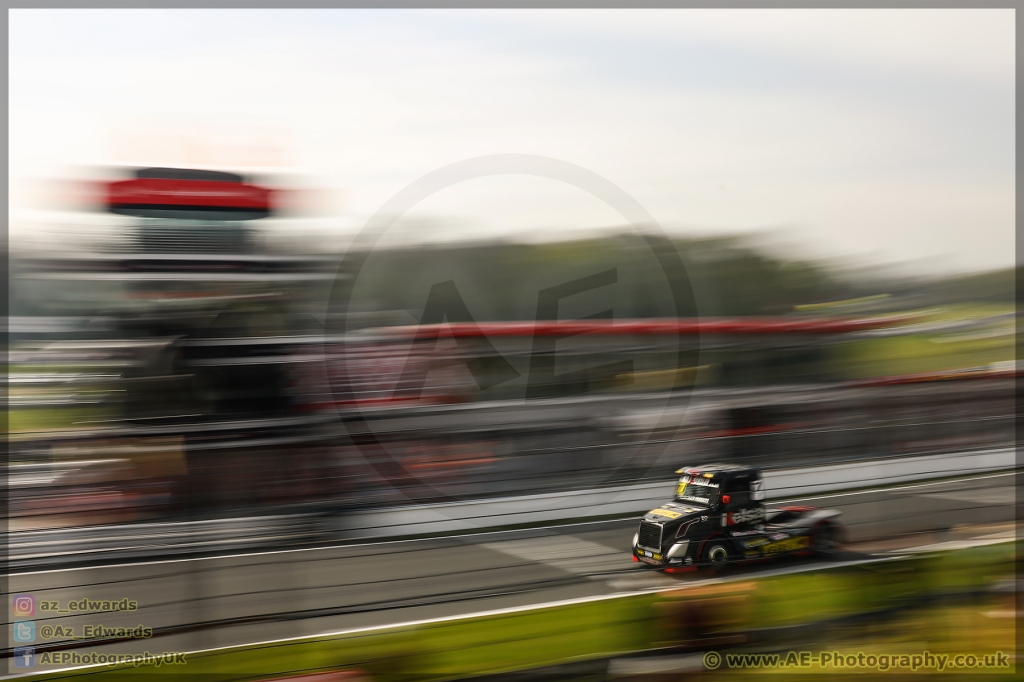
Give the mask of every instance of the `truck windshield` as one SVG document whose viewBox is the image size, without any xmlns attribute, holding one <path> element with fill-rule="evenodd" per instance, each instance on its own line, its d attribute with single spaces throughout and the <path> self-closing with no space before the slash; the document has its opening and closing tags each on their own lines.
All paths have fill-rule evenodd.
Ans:
<svg viewBox="0 0 1024 682">
<path fill-rule="evenodd" d="M 719 485 L 703 478 L 684 476 L 678 481 L 676 492 L 676 500 L 699 504 L 706 506 L 710 506 L 717 497 L 719 492 Z"/>
</svg>

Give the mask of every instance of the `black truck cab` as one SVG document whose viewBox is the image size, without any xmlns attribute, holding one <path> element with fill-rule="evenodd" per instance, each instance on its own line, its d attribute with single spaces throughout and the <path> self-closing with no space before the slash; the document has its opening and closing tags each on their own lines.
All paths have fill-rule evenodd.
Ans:
<svg viewBox="0 0 1024 682">
<path fill-rule="evenodd" d="M 802 507 L 769 509 L 764 506 L 765 492 L 761 472 L 755 468 L 725 463 L 680 468 L 673 500 L 643 515 L 633 542 L 633 559 L 651 566 L 669 569 L 708 564 L 718 567 L 734 562 L 813 550 L 836 544 L 842 529 L 833 521 L 839 512 Z"/>
</svg>

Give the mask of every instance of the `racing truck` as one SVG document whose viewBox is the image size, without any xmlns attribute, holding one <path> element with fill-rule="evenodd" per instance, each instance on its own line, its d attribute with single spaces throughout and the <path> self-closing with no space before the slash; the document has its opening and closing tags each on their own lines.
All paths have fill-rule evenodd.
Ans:
<svg viewBox="0 0 1024 682">
<path fill-rule="evenodd" d="M 846 533 L 838 518 L 842 512 L 801 506 L 770 508 L 763 505 L 765 495 L 762 474 L 757 468 L 726 464 L 710 464 L 702 466 L 680 469 L 674 499 L 643 515 L 632 543 L 633 561 L 670 572 L 679 572 L 704 567 L 716 571 L 736 563 L 768 559 L 789 555 L 834 555 L 845 541 Z"/>
</svg>

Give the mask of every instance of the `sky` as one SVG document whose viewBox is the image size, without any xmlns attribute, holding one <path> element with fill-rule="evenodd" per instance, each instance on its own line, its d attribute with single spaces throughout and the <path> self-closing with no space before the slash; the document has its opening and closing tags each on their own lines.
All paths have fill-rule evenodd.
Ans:
<svg viewBox="0 0 1024 682">
<path fill-rule="evenodd" d="M 345 242 L 393 195 L 425 174 L 455 162 L 487 154 L 534 154 L 576 164 L 614 183 L 641 204 L 666 231 L 683 235 L 786 234 L 794 254 L 934 272 L 973 271 L 1014 265 L 1014 10 L 16 10 L 9 12 L 9 113 L 12 234 L 61 235 L 39 209 L 33 181 L 67 175 L 68 169 L 127 164 L 249 168 L 297 173 L 309 183 L 332 190 L 329 214 L 316 223 L 323 239 Z M 470 179 L 425 198 L 387 234 L 391 241 L 504 237 L 543 239 L 614 227 L 624 219 L 601 199 L 549 178 L 504 175 Z"/>
</svg>

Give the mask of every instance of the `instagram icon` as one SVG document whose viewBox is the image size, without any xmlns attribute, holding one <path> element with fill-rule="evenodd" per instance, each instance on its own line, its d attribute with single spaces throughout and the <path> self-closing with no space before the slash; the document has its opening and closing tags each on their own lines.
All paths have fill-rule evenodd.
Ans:
<svg viewBox="0 0 1024 682">
<path fill-rule="evenodd" d="M 13 596 L 13 608 L 14 616 L 19 617 L 25 617 L 34 615 L 35 601 L 33 594 L 21 594 Z"/>
</svg>

